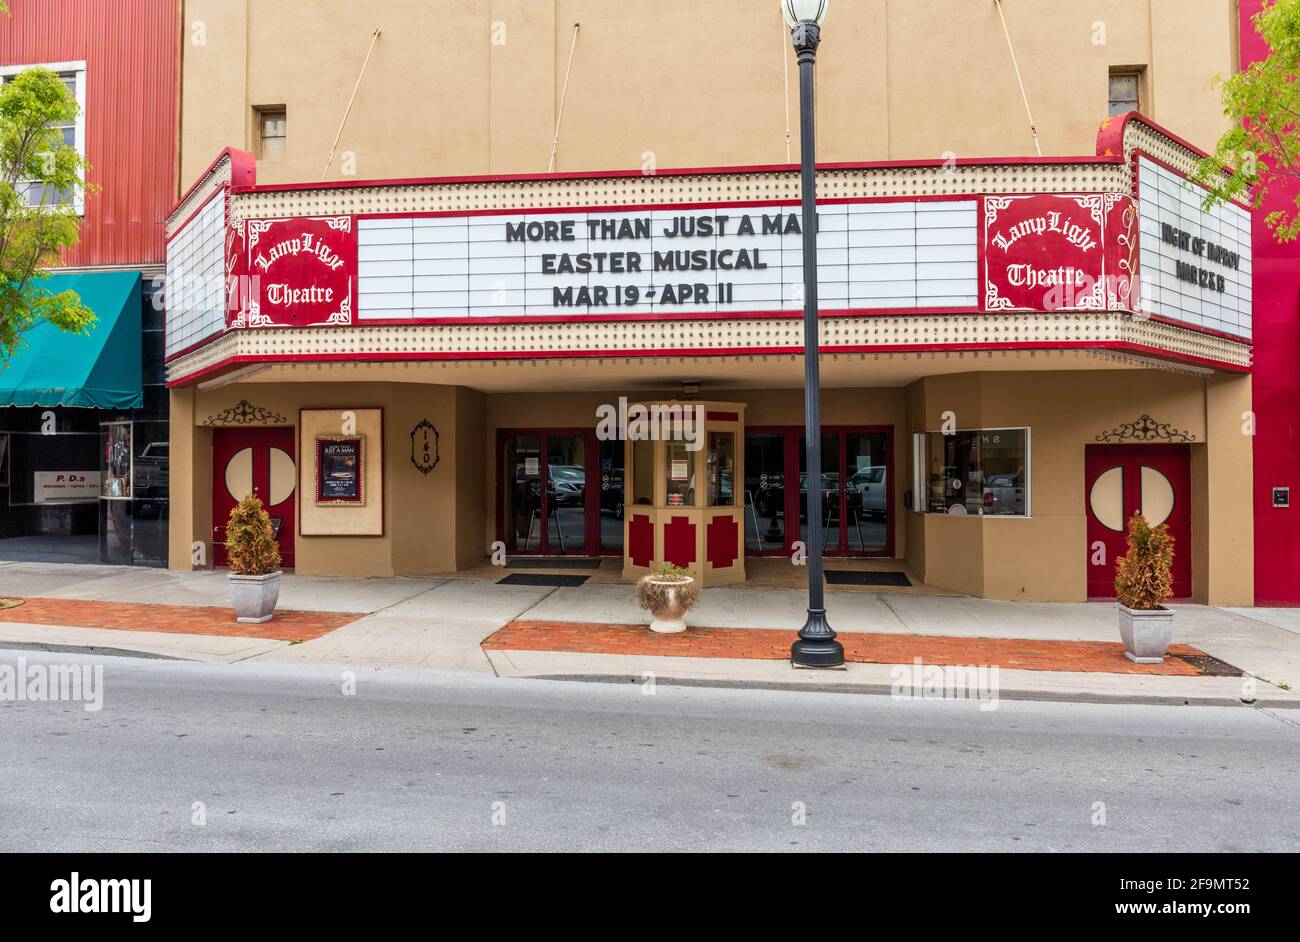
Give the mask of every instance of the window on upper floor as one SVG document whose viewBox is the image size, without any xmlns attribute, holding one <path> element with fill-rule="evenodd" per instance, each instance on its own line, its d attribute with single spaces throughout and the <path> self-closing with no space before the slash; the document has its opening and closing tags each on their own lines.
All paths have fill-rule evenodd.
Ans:
<svg viewBox="0 0 1300 942">
<path fill-rule="evenodd" d="M 282 106 L 260 106 L 255 109 L 257 140 L 257 158 L 262 159 L 272 159 L 284 156 L 286 152 L 287 132 L 287 109 Z"/>
<path fill-rule="evenodd" d="M 1141 111 L 1141 98 L 1142 70 L 1133 68 L 1112 69 L 1109 78 L 1108 105 L 1108 115 L 1113 116 L 1132 111 Z"/>
<path fill-rule="evenodd" d="M 58 74 L 78 103 L 78 114 L 71 123 L 56 127 L 65 144 L 76 148 L 82 157 L 86 157 L 85 132 L 86 68 L 85 62 L 62 62 L 58 63 L 35 63 L 0 66 L 0 84 L 7 82 L 26 69 L 36 67 L 46 68 Z M 73 204 L 79 214 L 84 212 L 84 194 L 82 190 L 57 192 L 37 183 L 19 184 L 19 189 L 29 206 Z"/>
</svg>

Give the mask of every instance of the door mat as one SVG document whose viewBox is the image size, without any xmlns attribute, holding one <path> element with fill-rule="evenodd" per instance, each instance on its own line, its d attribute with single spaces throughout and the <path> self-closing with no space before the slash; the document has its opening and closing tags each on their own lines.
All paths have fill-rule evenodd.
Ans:
<svg viewBox="0 0 1300 942">
<path fill-rule="evenodd" d="M 547 574 L 543 573 L 515 573 L 498 580 L 496 584 L 550 587 L 575 587 L 583 585 L 590 577 L 583 575 Z"/>
<path fill-rule="evenodd" d="M 598 558 L 568 557 L 517 557 L 507 564 L 506 569 L 596 569 L 600 567 L 602 560 Z"/>
<path fill-rule="evenodd" d="M 824 574 L 827 583 L 833 585 L 877 586 L 900 587 L 911 587 L 912 584 L 904 573 L 888 571 L 864 571 L 826 570 Z"/>
</svg>

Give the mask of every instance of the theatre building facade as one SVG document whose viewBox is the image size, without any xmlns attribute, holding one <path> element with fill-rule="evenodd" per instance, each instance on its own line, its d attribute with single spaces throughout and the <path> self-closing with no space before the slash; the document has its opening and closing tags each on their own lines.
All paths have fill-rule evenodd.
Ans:
<svg viewBox="0 0 1300 942">
<path fill-rule="evenodd" d="M 180 201 L 167 222 L 167 377 L 171 392 L 171 567 L 223 564 L 224 519 L 237 499 L 256 492 L 270 511 L 286 565 L 302 573 L 390 576 L 453 572 L 516 556 L 611 557 L 628 580 L 665 561 L 688 568 L 709 584 L 742 583 L 758 557 L 798 557 L 809 527 L 822 527 L 827 557 L 878 558 L 934 587 L 996 599 L 1076 600 L 1109 596 L 1126 519 L 1138 509 L 1174 532 L 1176 595 L 1219 604 L 1252 604 L 1251 211 L 1241 204 L 1203 209 L 1201 189 L 1185 180 L 1200 152 L 1174 134 L 1131 112 L 1102 124 L 1094 153 L 1078 157 L 938 160 L 826 165 L 817 172 L 823 472 L 821 507 L 807 506 L 803 432 L 799 183 L 790 165 L 697 170 L 258 185 L 251 155 L 224 150 Z"/>
</svg>

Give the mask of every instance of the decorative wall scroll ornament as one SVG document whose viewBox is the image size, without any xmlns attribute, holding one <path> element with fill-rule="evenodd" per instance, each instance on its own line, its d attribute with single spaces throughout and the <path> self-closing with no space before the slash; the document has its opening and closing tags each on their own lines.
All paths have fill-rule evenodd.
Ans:
<svg viewBox="0 0 1300 942">
<path fill-rule="evenodd" d="M 233 406 L 207 418 L 202 424 L 205 426 L 256 425 L 279 425 L 286 424 L 287 420 L 284 416 L 254 404 L 247 400 L 241 400 Z"/>
<path fill-rule="evenodd" d="M 1194 434 L 1173 428 L 1169 423 L 1158 422 L 1148 414 L 1143 414 L 1133 422 L 1125 423 L 1111 430 L 1095 436 L 1096 442 L 1154 442 L 1187 443 L 1197 440 Z"/>
<path fill-rule="evenodd" d="M 426 418 L 422 418 L 420 422 L 416 424 L 411 433 L 412 445 L 411 460 L 413 464 L 422 474 L 427 475 L 440 463 L 439 441 L 440 437 L 438 430 Z"/>
</svg>

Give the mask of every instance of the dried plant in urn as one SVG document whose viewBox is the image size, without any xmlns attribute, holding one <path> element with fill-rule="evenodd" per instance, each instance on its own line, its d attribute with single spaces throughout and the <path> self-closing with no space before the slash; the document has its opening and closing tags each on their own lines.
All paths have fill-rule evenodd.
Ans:
<svg viewBox="0 0 1300 942">
<path fill-rule="evenodd" d="M 653 631 L 664 633 L 678 633 L 687 630 L 682 616 L 696 604 L 700 592 L 699 585 L 686 569 L 667 563 L 654 566 L 651 574 L 643 577 L 636 583 L 636 596 L 641 607 L 651 613 L 652 619 L 649 627 Z"/>
<path fill-rule="evenodd" d="M 263 623 L 271 619 L 278 597 L 281 573 L 281 557 L 270 518 L 258 497 L 248 494 L 231 512 L 228 520 L 226 550 L 233 604 L 238 621 L 242 623 Z"/>
<path fill-rule="evenodd" d="M 1127 657 L 1138 663 L 1161 663 L 1171 642 L 1174 612 L 1162 604 L 1172 597 L 1172 572 L 1174 540 L 1165 523 L 1153 528 L 1141 514 L 1134 514 L 1127 523 L 1127 554 L 1117 559 L 1115 584 L 1119 615 L 1119 626 Z"/>
</svg>

